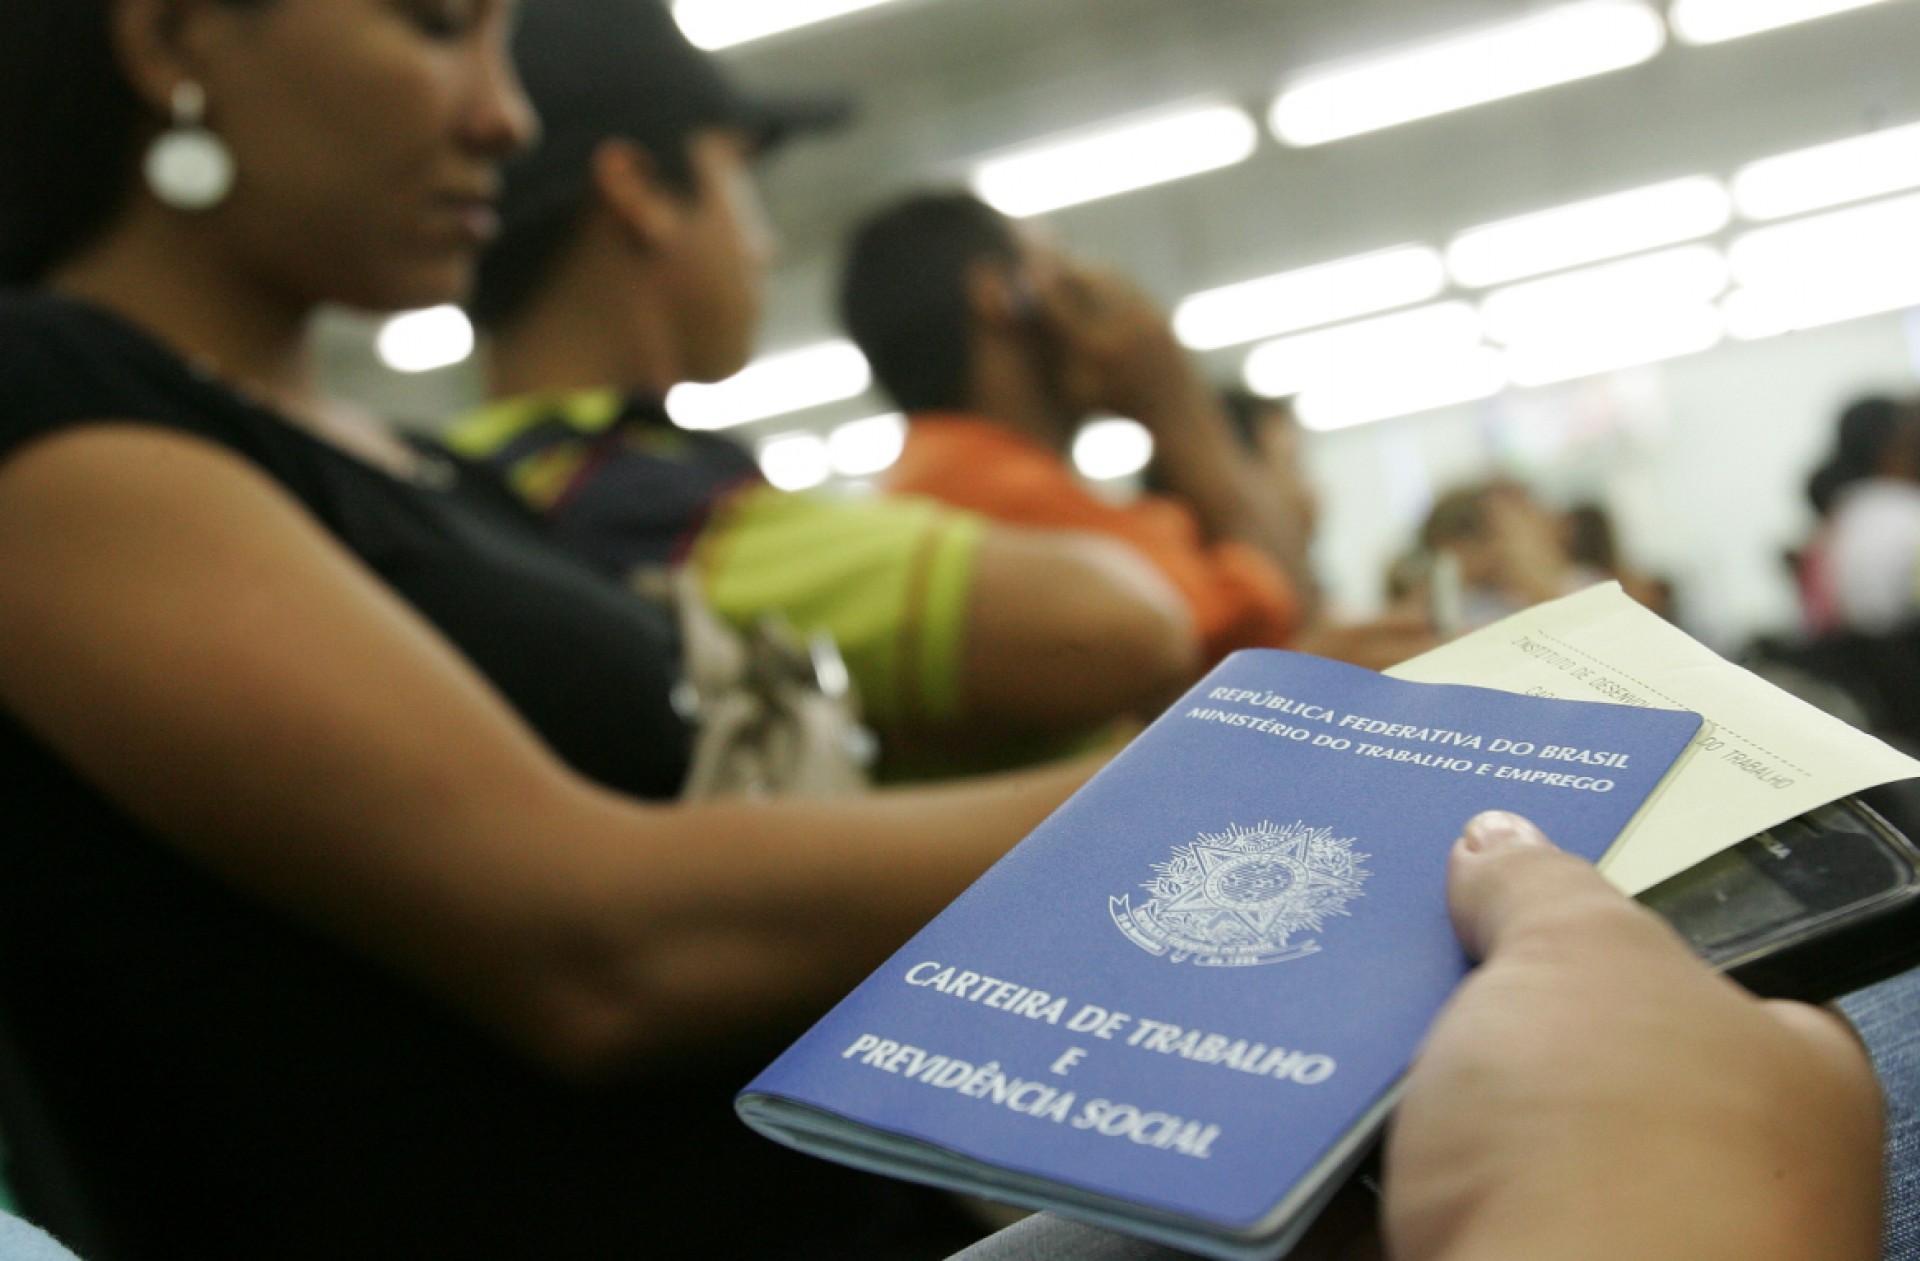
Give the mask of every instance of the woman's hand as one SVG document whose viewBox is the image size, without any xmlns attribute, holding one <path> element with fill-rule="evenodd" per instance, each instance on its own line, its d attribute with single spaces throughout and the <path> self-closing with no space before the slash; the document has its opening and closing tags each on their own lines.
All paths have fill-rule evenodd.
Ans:
<svg viewBox="0 0 1920 1261">
<path fill-rule="evenodd" d="M 1881 1104 L 1867 1056 L 1844 1025 L 1824 1011 L 1796 1004 L 1761 1002 L 1706 968 L 1659 919 L 1612 890 L 1591 867 L 1552 848 L 1526 820 L 1492 812 L 1474 819 L 1453 853 L 1450 891 L 1456 927 L 1469 951 L 1485 960 L 1439 1019 L 1409 1077 L 1388 1144 L 1385 1225 L 1390 1254 L 1401 1261 L 1449 1259 L 1748 1261 L 1842 1261 L 1879 1255 Z"/>
</svg>

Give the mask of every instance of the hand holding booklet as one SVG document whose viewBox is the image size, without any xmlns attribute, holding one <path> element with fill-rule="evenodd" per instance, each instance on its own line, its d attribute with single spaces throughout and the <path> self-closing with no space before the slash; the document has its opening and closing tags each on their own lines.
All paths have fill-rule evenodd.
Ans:
<svg viewBox="0 0 1920 1261">
<path fill-rule="evenodd" d="M 738 1105 L 747 1122 L 780 1141 L 845 1163 L 1056 1212 L 1222 1258 L 1273 1256 L 1292 1242 L 1371 1142 L 1419 1040 L 1468 967 L 1447 920 L 1444 876 L 1449 849 L 1468 817 L 1492 807 L 1529 815 L 1564 849 L 1596 861 L 1607 851 L 1701 729 L 1698 715 L 1675 710 L 1518 696 L 1478 687 L 1406 682 L 1316 658 L 1262 650 L 1232 656 L 748 1087 Z"/>
<path fill-rule="evenodd" d="M 844 1163 L 1056 1213 L 1218 1258 L 1273 1258 L 1291 1246 L 1373 1142 L 1424 1032 L 1467 970 L 1444 904 L 1447 855 L 1464 822 L 1485 808 L 1520 812 L 1631 894 L 1702 872 L 1745 839 L 1856 791 L 1920 773 L 1920 764 L 1722 660 L 1606 585 L 1526 611 L 1381 675 L 1287 652 L 1246 652 L 1228 659 L 747 1088 L 737 1105 L 748 1123 L 779 1141 Z M 1766 837 L 1769 855 L 1791 862 L 1792 846 Z"/>
</svg>

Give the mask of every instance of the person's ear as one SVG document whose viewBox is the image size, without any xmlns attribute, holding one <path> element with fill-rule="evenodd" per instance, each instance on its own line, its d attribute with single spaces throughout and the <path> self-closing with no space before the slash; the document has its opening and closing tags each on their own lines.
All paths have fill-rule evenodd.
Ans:
<svg viewBox="0 0 1920 1261">
<path fill-rule="evenodd" d="M 966 273 L 965 289 L 969 313 L 977 326 L 999 330 L 1030 323 L 1034 315 L 1031 293 L 1022 289 L 1019 277 L 1001 263 L 983 259 L 972 264 Z"/>
<path fill-rule="evenodd" d="M 630 239 L 647 251 L 658 251 L 670 243 L 685 219 L 685 199 L 662 181 L 656 159 L 642 146 L 627 139 L 611 138 L 599 143 L 591 157 L 591 175 L 596 195 Z"/>
<path fill-rule="evenodd" d="M 117 0 L 110 10 L 109 32 L 114 55 L 134 92 L 155 116 L 168 117 L 178 85 L 189 81 L 203 85 L 216 70 L 212 64 L 221 42 L 230 40 L 240 10 L 208 0 Z M 218 93 L 209 88 L 209 95 L 217 99 Z"/>
</svg>

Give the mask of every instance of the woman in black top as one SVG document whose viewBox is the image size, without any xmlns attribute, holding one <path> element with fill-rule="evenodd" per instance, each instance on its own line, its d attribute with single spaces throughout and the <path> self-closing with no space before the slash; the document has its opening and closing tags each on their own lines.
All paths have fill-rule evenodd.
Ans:
<svg viewBox="0 0 1920 1261">
<path fill-rule="evenodd" d="M 862 976 L 1085 777 L 1085 768 L 835 803 L 667 805 L 687 761 L 687 734 L 669 703 L 676 649 L 660 615 L 552 551 L 507 506 L 315 390 L 302 344 L 309 315 L 325 301 L 387 311 L 458 299 L 490 226 L 497 169 L 536 129 L 506 62 L 508 0 L 10 0 L 0 8 L 0 281 L 15 288 L 0 299 L 0 1007 L 105 1228 L 105 1253 L 138 1258 L 857 1255 L 927 1228 L 915 1205 L 873 1182 L 781 1152 L 736 1125 L 727 1098 L 780 1040 Z"/>
</svg>

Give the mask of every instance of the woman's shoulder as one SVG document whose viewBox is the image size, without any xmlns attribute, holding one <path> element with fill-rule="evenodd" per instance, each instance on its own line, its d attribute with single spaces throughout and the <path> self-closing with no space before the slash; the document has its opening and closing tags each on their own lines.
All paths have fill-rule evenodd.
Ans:
<svg viewBox="0 0 1920 1261">
<path fill-rule="evenodd" d="M 106 349 L 117 339 L 122 327 L 118 320 L 97 307 L 50 292 L 28 289 L 0 289 L 0 362 L 10 367 L 32 363 L 35 353 L 57 348 L 69 350 Z"/>
<path fill-rule="evenodd" d="M 144 422 L 205 435 L 205 410 L 191 406 L 194 384 L 188 368 L 128 324 L 103 311 L 59 296 L 36 292 L 0 291 L 0 459 L 37 437 L 79 424 L 103 421 Z"/>
</svg>

